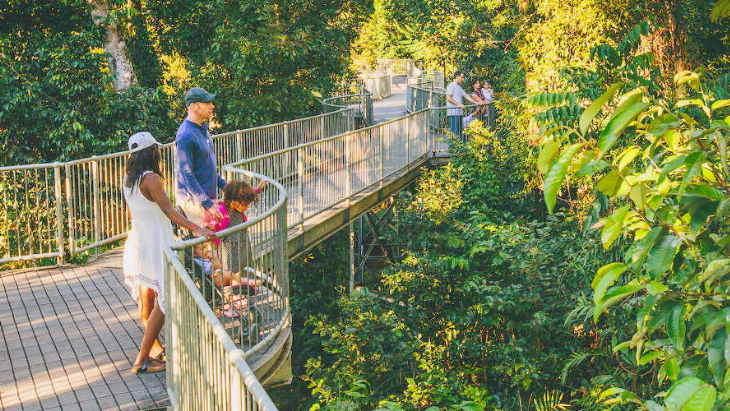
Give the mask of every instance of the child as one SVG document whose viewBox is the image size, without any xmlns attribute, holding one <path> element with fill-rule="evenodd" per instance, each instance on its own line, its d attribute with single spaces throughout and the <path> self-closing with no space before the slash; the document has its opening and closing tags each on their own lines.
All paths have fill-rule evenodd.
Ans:
<svg viewBox="0 0 730 411">
<path fill-rule="evenodd" d="M 217 286 L 222 287 L 233 285 L 244 284 L 255 287 L 262 285 L 262 280 L 251 278 L 244 282 L 240 281 L 243 268 L 251 266 L 253 256 L 250 241 L 247 230 L 242 230 L 237 233 L 222 237 L 220 241 L 216 240 L 214 248 L 213 270 L 214 280 Z M 220 205 L 220 210 L 224 217 L 222 220 L 210 221 L 209 226 L 215 231 L 220 231 L 243 223 L 247 221 L 245 213 L 252 202 L 258 201 L 259 195 L 266 182 L 262 180 L 255 189 L 243 181 L 232 181 L 226 185 L 223 191 L 224 200 Z"/>
</svg>

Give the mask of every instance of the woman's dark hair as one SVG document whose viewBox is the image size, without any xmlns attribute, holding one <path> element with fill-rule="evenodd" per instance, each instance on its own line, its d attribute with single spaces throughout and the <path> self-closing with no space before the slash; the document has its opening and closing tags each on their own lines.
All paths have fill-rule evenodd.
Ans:
<svg viewBox="0 0 730 411">
<path fill-rule="evenodd" d="M 156 144 L 131 154 L 126 163 L 126 176 L 125 185 L 133 190 L 140 184 L 144 171 L 151 171 L 162 177 L 162 174 L 160 166 L 161 160 L 161 156 Z"/>
<path fill-rule="evenodd" d="M 475 85 L 477 83 L 481 83 L 479 79 L 473 79 L 471 82 L 472 89 L 475 90 L 474 84 Z"/>
<path fill-rule="evenodd" d="M 233 201 L 248 204 L 259 200 L 259 195 L 252 186 L 245 182 L 236 180 L 238 181 L 230 181 L 223 189 L 224 204 L 229 211 Z"/>
</svg>

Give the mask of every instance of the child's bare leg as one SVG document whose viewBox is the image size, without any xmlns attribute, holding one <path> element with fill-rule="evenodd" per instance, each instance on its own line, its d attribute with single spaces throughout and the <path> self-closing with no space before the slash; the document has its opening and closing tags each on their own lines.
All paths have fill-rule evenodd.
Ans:
<svg viewBox="0 0 730 411">
<path fill-rule="evenodd" d="M 155 291 L 147 287 L 140 286 L 139 287 L 139 308 L 141 321 L 144 329 L 147 329 L 149 318 L 154 308 L 157 295 Z M 151 348 L 150 353 L 152 357 L 156 357 L 164 350 L 158 338 L 156 338 Z"/>
</svg>

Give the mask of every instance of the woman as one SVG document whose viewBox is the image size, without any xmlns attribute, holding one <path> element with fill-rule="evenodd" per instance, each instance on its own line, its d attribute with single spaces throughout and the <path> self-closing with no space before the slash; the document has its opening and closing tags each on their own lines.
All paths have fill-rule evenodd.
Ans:
<svg viewBox="0 0 730 411">
<path fill-rule="evenodd" d="M 126 174 L 123 185 L 123 192 L 132 220 L 132 229 L 129 234 L 124 251 L 124 267 L 125 281 L 131 288 L 135 299 L 141 296 L 140 305 L 145 333 L 138 355 L 132 367 L 133 373 L 147 373 L 164 371 L 166 366 L 162 356 L 155 358 L 163 350 L 158 340 L 158 335 L 164 323 L 164 296 L 163 289 L 164 279 L 163 270 L 164 266 L 163 249 L 175 241 L 171 221 L 188 228 L 197 236 L 205 236 L 211 239 L 215 238 L 214 233 L 196 225 L 174 210 L 168 196 L 164 190 L 160 165 L 161 158 L 158 148 L 159 144 L 149 132 L 141 132 L 133 135 L 128 142 L 130 153 L 126 168 Z M 154 305 L 145 324 L 144 306 L 154 299 Z M 155 349 L 154 356 L 150 356 L 153 345 Z"/>
<path fill-rule="evenodd" d="M 472 81 L 472 89 L 471 98 L 479 105 L 478 109 L 472 114 L 473 119 L 478 119 L 484 122 L 484 118 L 487 109 L 485 105 L 485 101 L 484 97 L 482 93 L 482 89 L 480 81 L 476 79 Z"/>
</svg>

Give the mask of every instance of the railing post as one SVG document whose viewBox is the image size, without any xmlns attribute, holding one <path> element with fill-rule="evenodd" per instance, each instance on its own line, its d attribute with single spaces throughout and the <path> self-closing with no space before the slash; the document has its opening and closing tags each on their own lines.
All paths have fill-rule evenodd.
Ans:
<svg viewBox="0 0 730 411">
<path fill-rule="evenodd" d="M 97 256 L 100 251 L 99 244 L 101 240 L 101 219 L 100 212 L 101 214 L 100 205 L 100 187 L 98 171 L 99 166 L 97 157 L 93 155 L 92 170 L 93 194 L 94 231 L 95 253 Z"/>
<path fill-rule="evenodd" d="M 289 122 L 285 120 L 284 125 L 284 131 L 283 144 L 283 148 L 285 149 L 290 147 L 289 140 Z"/>
<path fill-rule="evenodd" d="M 304 187 L 303 183 L 304 175 L 304 148 L 297 148 L 298 167 L 298 180 L 299 204 L 299 209 L 300 223 L 303 232 L 304 227 L 303 222 L 304 224 Z"/>
<path fill-rule="evenodd" d="M 383 188 L 384 170 L 384 139 L 385 127 L 377 127 L 380 129 L 379 136 L 379 141 L 380 151 L 379 155 L 380 171 L 380 187 Z"/>
<path fill-rule="evenodd" d="M 74 198 L 75 194 L 73 188 L 73 184 L 70 165 L 66 162 L 65 166 L 66 176 L 66 196 L 68 204 L 67 208 L 69 235 L 69 255 L 75 255 L 75 209 Z"/>
<path fill-rule="evenodd" d="M 408 171 L 410 171 L 410 144 L 411 134 L 410 136 L 411 130 L 411 117 L 409 114 L 406 121 L 406 128 L 407 126 L 406 133 L 406 164 L 407 162 L 406 169 Z"/>
<path fill-rule="evenodd" d="M 65 261 L 64 254 L 64 241 L 63 218 L 63 204 L 61 180 L 61 163 L 54 163 L 54 190 L 56 201 L 57 238 L 57 244 L 59 255 L 57 259 L 59 265 L 64 265 Z"/>
<path fill-rule="evenodd" d="M 231 411 L 243 411 L 243 396 L 247 394 L 242 388 L 243 383 L 240 374 L 235 366 L 235 358 L 240 356 L 242 358 L 239 349 L 229 353 L 227 360 L 228 360 L 227 368 L 232 369 L 231 376 L 231 389 L 230 393 Z"/>
<path fill-rule="evenodd" d="M 351 134 L 349 133 L 345 135 L 345 163 L 347 176 L 346 183 L 346 187 L 347 205 L 349 210 L 351 204 L 352 188 L 352 172 L 350 152 L 350 140 Z"/>
</svg>

